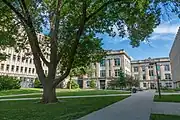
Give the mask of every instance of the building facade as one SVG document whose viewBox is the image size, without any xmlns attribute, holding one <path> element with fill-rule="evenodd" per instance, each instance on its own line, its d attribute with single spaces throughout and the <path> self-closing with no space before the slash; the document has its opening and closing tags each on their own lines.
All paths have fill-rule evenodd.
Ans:
<svg viewBox="0 0 180 120">
<path fill-rule="evenodd" d="M 93 62 L 92 67 L 94 70 L 93 74 L 90 76 L 87 75 L 82 78 L 84 79 L 79 79 L 78 82 L 82 88 L 89 88 L 90 86 L 90 81 L 93 79 L 95 79 L 97 83 L 97 88 L 100 89 L 106 89 L 108 86 L 108 82 L 110 81 L 118 78 L 120 70 L 121 69 L 123 70 L 125 74 L 131 75 L 131 60 L 130 58 L 124 50 L 111 50 L 107 51 L 107 56 L 102 59 L 101 62 L 94 63 Z"/>
<path fill-rule="evenodd" d="M 179 47 L 180 43 L 180 26 L 179 29 L 177 33 L 172 47 L 169 55 L 170 57 L 171 62 L 172 76 L 173 81 L 175 85 L 175 87 L 180 87 L 180 45 Z"/>
<path fill-rule="evenodd" d="M 35 67 L 33 62 L 33 56 L 31 55 L 27 56 L 24 54 L 29 53 L 31 53 L 31 51 L 30 47 L 25 50 L 18 51 L 18 52 L 13 48 L 7 48 L 4 50 L 0 49 L 0 53 L 4 53 L 8 55 L 9 57 L 4 61 L 0 61 L 0 75 L 6 75 L 15 77 L 21 80 L 21 87 L 29 88 L 34 86 L 34 80 L 39 76 L 37 76 Z M 47 74 L 48 70 L 48 69 L 43 62 L 42 64 L 45 74 Z M 40 40 L 44 39 L 44 36 L 42 34 L 38 34 L 38 40 Z M 47 56 L 46 56 L 47 58 L 49 57 Z"/>
<path fill-rule="evenodd" d="M 172 87 L 174 87 L 172 79 L 171 69 L 170 60 L 168 57 L 163 57 L 165 58 L 156 58 L 152 59 L 150 58 L 143 60 L 139 60 L 131 61 L 132 72 L 132 76 L 136 79 L 139 80 L 140 85 L 140 88 L 147 89 L 153 89 L 157 88 L 157 78 L 159 78 L 160 82 L 160 87 L 174 88 Z M 157 77 L 157 72 L 158 74 L 159 77 Z"/>
</svg>

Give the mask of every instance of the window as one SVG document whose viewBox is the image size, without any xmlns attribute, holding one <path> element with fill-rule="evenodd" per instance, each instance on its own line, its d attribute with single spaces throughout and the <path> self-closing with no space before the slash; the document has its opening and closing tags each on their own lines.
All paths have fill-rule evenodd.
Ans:
<svg viewBox="0 0 180 120">
<path fill-rule="evenodd" d="M 26 66 L 24 72 L 27 73 L 27 68 Z"/>
<path fill-rule="evenodd" d="M 31 68 L 29 68 L 29 73 L 31 73 Z"/>
<path fill-rule="evenodd" d="M 143 82 L 143 87 L 148 87 L 146 85 L 148 84 L 144 83 Z"/>
<path fill-rule="evenodd" d="M 90 87 L 90 81 L 86 81 L 87 88 L 88 87 Z"/>
<path fill-rule="evenodd" d="M 142 66 L 142 71 L 145 72 L 145 66 Z"/>
<path fill-rule="evenodd" d="M 13 61 L 17 60 L 16 59 L 16 55 L 13 55 Z"/>
<path fill-rule="evenodd" d="M 111 65 L 110 59 L 109 58 L 108 60 L 109 68 Z"/>
<path fill-rule="evenodd" d="M 22 57 L 21 62 L 24 63 L 24 57 Z"/>
<path fill-rule="evenodd" d="M 22 74 L 23 70 L 23 67 L 21 67 L 20 71 Z"/>
<path fill-rule="evenodd" d="M 144 73 L 143 75 L 143 80 L 147 79 L 146 78 L 146 75 Z"/>
<path fill-rule="evenodd" d="M 165 65 L 164 67 L 165 71 L 170 71 L 170 69 L 169 65 Z"/>
<path fill-rule="evenodd" d="M 101 68 L 103 66 L 105 66 L 105 60 L 103 60 L 105 59 L 101 60 L 100 64 Z"/>
<path fill-rule="evenodd" d="M 100 77 L 105 77 L 106 75 L 106 71 L 104 70 L 100 70 Z"/>
<path fill-rule="evenodd" d="M 17 59 L 18 63 L 20 60 L 20 56 L 18 54 Z"/>
<path fill-rule="evenodd" d="M 135 79 L 135 80 L 139 80 L 139 75 L 137 74 L 134 75 Z"/>
<path fill-rule="evenodd" d="M 32 64 L 32 60 L 31 57 L 29 63 Z"/>
<path fill-rule="evenodd" d="M 171 75 L 168 73 L 169 74 L 165 74 L 165 78 L 166 80 L 170 80 L 171 79 Z"/>
<path fill-rule="evenodd" d="M 115 69 L 115 75 L 116 77 L 120 75 L 120 69 Z"/>
<path fill-rule="evenodd" d="M 115 58 L 114 60 L 115 66 L 120 66 L 120 58 Z"/>
<path fill-rule="evenodd" d="M 16 72 L 19 72 L 19 66 L 16 66 Z"/>
<path fill-rule="evenodd" d="M 154 76 L 154 71 L 153 70 L 149 70 L 149 76 Z"/>
<path fill-rule="evenodd" d="M 16 66 L 12 65 L 11 68 L 12 73 L 14 71 L 14 67 Z"/>
<path fill-rule="evenodd" d="M 147 67 L 149 68 L 153 68 L 153 66 L 151 65 L 149 66 Z"/>
<path fill-rule="evenodd" d="M 28 58 L 26 58 L 26 63 L 28 63 Z"/>
<path fill-rule="evenodd" d="M 134 72 L 138 72 L 138 67 L 134 67 Z"/>
<path fill-rule="evenodd" d="M 6 71 L 10 71 L 9 70 L 10 65 L 6 65 Z"/>
<path fill-rule="evenodd" d="M 32 72 L 34 75 L 35 70 L 36 69 L 32 68 Z"/>
<path fill-rule="evenodd" d="M 111 76 L 111 70 L 109 70 L 109 76 Z"/>
<path fill-rule="evenodd" d="M 1 64 L 1 69 L 3 72 L 4 68 L 4 64 Z"/>
<path fill-rule="evenodd" d="M 45 72 L 46 76 L 48 73 L 46 69 Z"/>
</svg>

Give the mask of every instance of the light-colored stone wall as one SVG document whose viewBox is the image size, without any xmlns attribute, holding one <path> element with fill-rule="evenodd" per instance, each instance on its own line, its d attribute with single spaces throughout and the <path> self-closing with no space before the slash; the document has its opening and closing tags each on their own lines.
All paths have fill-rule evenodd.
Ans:
<svg viewBox="0 0 180 120">
<path fill-rule="evenodd" d="M 171 60 L 172 77 L 172 78 L 174 82 L 175 87 L 180 87 L 179 85 L 180 81 L 180 45 L 179 47 L 180 43 L 180 26 L 179 29 L 177 33 L 172 47 L 169 55 Z"/>
</svg>

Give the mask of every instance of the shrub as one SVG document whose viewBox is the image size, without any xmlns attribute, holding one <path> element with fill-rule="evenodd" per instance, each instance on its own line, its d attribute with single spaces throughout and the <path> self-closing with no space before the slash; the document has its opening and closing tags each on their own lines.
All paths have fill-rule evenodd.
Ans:
<svg viewBox="0 0 180 120">
<path fill-rule="evenodd" d="M 20 80 L 13 77 L 5 76 L 0 76 L 0 90 L 6 90 L 15 89 L 19 89 L 21 87 L 20 84 Z"/>
<path fill-rule="evenodd" d="M 35 78 L 34 87 L 35 88 L 42 88 L 42 84 L 41 84 L 40 80 L 36 79 Z"/>
<path fill-rule="evenodd" d="M 69 89 L 70 85 L 71 83 L 71 89 L 78 89 L 79 88 L 79 84 L 73 80 L 69 81 L 68 80 L 67 87 L 69 90 L 70 88 Z"/>
<path fill-rule="evenodd" d="M 92 88 L 96 88 L 96 81 L 95 80 L 91 80 L 90 83 L 90 87 Z"/>
</svg>

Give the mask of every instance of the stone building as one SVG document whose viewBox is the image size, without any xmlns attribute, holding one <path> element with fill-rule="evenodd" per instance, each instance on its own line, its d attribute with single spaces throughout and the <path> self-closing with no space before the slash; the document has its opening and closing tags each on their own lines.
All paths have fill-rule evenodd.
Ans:
<svg viewBox="0 0 180 120">
<path fill-rule="evenodd" d="M 33 61 L 33 56 L 31 55 L 27 56 L 24 54 L 28 53 L 32 52 L 31 51 L 30 47 L 25 50 L 23 50 L 16 52 L 14 48 L 6 48 L 5 50 L 1 49 L 0 48 L 0 53 L 6 53 L 9 57 L 4 61 L 0 61 L 0 75 L 6 75 L 15 77 L 20 79 L 21 81 L 21 87 L 30 88 L 28 87 L 33 87 L 35 78 L 37 78 L 36 70 Z M 44 35 L 42 34 L 38 34 L 38 40 L 42 40 L 45 39 Z M 42 64 L 45 74 L 47 74 L 48 70 L 48 69 L 43 62 Z M 49 56 L 47 54 L 46 58 L 48 59 Z M 48 47 L 47 50 L 48 52 Z"/>
<path fill-rule="evenodd" d="M 123 49 L 121 50 L 108 50 L 107 52 L 107 56 L 102 59 L 101 62 L 94 63 L 92 64 L 92 68 L 95 70 L 91 76 L 85 75 L 87 76 L 83 76 L 83 78 L 79 78 L 78 81 L 79 85 L 83 88 L 89 88 L 90 86 L 90 81 L 93 79 L 95 79 L 97 83 L 97 88 L 102 89 L 106 89 L 109 81 L 116 79 L 117 79 L 118 75 L 119 77 L 120 67 L 124 72 L 126 74 L 131 75 L 131 59 Z"/>
<path fill-rule="evenodd" d="M 173 84 L 171 70 L 170 59 L 167 57 L 164 57 L 160 58 L 152 58 L 154 59 L 149 58 L 144 60 L 137 60 L 131 61 L 132 70 L 132 75 L 135 79 L 139 80 L 140 84 L 140 87 L 144 89 L 153 89 L 157 88 L 157 71 L 160 81 L 160 86 L 163 87 L 173 88 L 174 87 Z M 157 68 L 156 66 L 157 63 Z"/>
<path fill-rule="evenodd" d="M 171 62 L 172 74 L 172 78 L 175 85 L 175 87 L 180 87 L 180 26 L 179 29 L 177 33 L 172 47 L 169 55 L 170 57 Z"/>
</svg>

